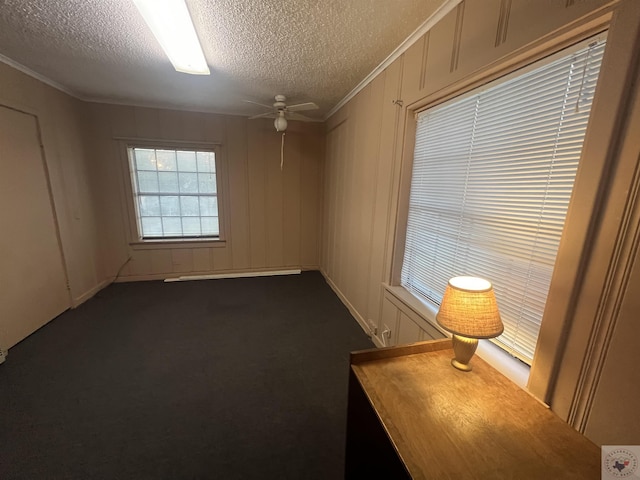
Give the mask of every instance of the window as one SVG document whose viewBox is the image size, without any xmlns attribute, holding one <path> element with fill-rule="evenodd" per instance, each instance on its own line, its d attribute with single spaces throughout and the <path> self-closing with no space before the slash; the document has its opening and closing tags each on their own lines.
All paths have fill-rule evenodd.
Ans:
<svg viewBox="0 0 640 480">
<path fill-rule="evenodd" d="M 219 238 L 220 233 L 219 220 L 218 195 L 215 151 L 209 150 L 129 147 L 128 152 L 130 165 L 132 186 L 139 238 L 143 240 L 164 239 L 180 239 Z"/>
<path fill-rule="evenodd" d="M 581 151 L 604 48 L 604 40 L 591 40 L 533 66 L 525 73 L 495 82 L 454 100 L 427 110 L 418 115 L 401 285 L 423 301 L 439 306 L 448 278 L 458 275 L 477 275 L 492 281 L 505 327 L 504 334 L 494 340 L 498 345 L 529 364 L 532 360 Z"/>
</svg>

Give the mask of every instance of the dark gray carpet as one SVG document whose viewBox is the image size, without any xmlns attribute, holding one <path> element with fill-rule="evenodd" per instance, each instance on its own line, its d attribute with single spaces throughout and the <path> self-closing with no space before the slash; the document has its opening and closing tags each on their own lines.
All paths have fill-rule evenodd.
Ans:
<svg viewBox="0 0 640 480">
<path fill-rule="evenodd" d="M 201 281 L 177 283 L 147 282 L 112 285 L 77 309 L 65 313 L 13 348 L 0 370 L 0 479 L 340 479 L 343 473 L 349 351 L 374 346 L 317 271 L 295 276 Z"/>
</svg>

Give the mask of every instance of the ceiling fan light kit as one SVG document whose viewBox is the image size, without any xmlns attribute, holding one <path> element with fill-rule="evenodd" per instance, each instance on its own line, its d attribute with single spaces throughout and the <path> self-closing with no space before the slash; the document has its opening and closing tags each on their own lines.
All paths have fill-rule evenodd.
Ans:
<svg viewBox="0 0 640 480">
<path fill-rule="evenodd" d="M 285 95 L 275 95 L 275 101 L 272 106 L 248 100 L 245 100 L 245 102 L 257 105 L 271 110 L 271 111 L 251 117 L 248 119 L 269 118 L 274 118 L 274 126 L 277 132 L 282 133 L 281 148 L 281 159 L 280 166 L 282 171 L 284 159 L 284 146 L 285 132 L 288 125 L 287 116 L 291 119 L 305 121 L 312 121 L 312 119 L 303 115 L 296 113 L 298 111 L 312 110 L 320 108 L 314 103 L 310 102 L 292 105 L 287 106 Z"/>
<path fill-rule="evenodd" d="M 209 75 L 210 72 L 195 30 L 193 23 L 186 4 L 184 0 L 132 0 L 174 67 L 176 71 L 189 74 L 202 75 Z"/>
<path fill-rule="evenodd" d="M 292 105 L 286 105 L 286 96 L 278 94 L 274 96 L 275 101 L 271 106 L 249 100 L 245 100 L 246 103 L 250 103 L 270 110 L 270 111 L 250 117 L 249 119 L 266 118 L 275 118 L 274 125 L 277 132 L 284 132 L 288 125 L 288 120 L 313 121 L 312 119 L 298 113 L 299 111 L 314 110 L 320 108 L 315 103 L 309 102 Z"/>
<path fill-rule="evenodd" d="M 285 117 L 284 112 L 279 112 L 279 115 L 275 118 L 274 122 L 274 126 L 275 126 L 277 132 L 283 132 L 287 129 L 288 123 Z"/>
</svg>

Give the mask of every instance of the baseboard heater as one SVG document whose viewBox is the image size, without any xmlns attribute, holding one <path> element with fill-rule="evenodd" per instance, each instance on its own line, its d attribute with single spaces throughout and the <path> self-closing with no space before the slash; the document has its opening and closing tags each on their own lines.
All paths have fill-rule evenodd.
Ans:
<svg viewBox="0 0 640 480">
<path fill-rule="evenodd" d="M 292 275 L 300 274 L 302 269 L 294 269 L 292 270 L 282 270 L 272 271 L 252 272 L 230 273 L 203 275 L 191 275 L 165 279 L 164 282 L 171 282 L 188 281 L 201 280 L 222 279 L 237 278 L 258 277 L 269 276 Z"/>
</svg>

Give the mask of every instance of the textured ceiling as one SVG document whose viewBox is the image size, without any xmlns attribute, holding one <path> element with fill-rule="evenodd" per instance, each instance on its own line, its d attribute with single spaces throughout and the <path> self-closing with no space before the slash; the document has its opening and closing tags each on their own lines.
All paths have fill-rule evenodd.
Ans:
<svg viewBox="0 0 640 480">
<path fill-rule="evenodd" d="M 442 4 L 444 0 L 187 0 L 211 72 L 211 76 L 194 76 L 176 72 L 130 0 L 0 0 L 0 54 L 57 83 L 80 98 L 99 101 L 181 108 L 247 115 L 264 111 L 241 101 L 247 99 L 270 104 L 277 93 L 286 95 L 290 104 L 311 101 L 320 105 L 320 110 L 306 113 L 316 118 L 322 118 Z"/>
</svg>

